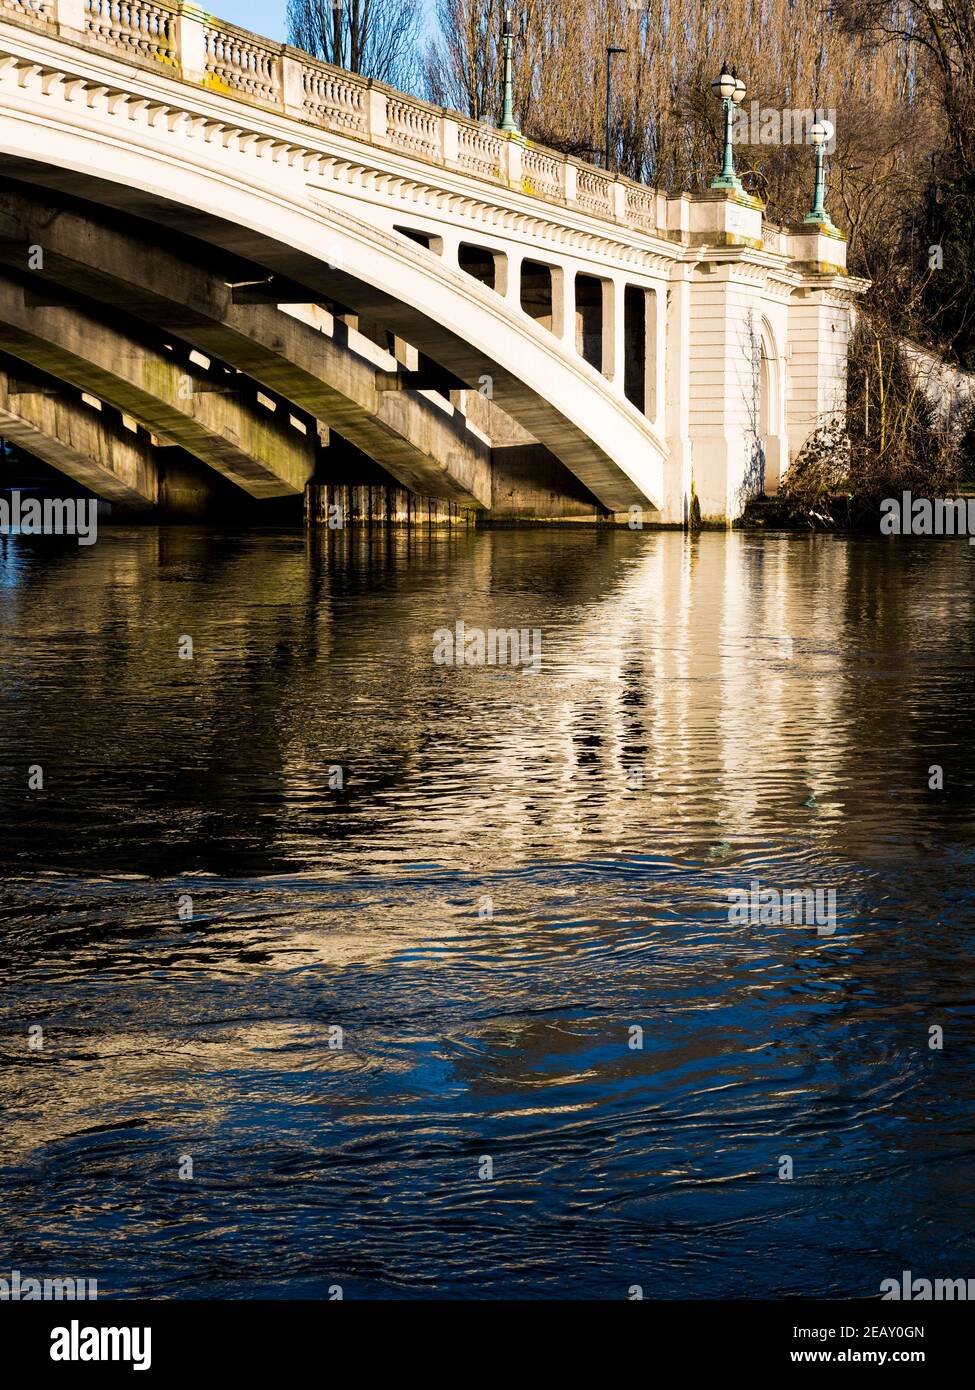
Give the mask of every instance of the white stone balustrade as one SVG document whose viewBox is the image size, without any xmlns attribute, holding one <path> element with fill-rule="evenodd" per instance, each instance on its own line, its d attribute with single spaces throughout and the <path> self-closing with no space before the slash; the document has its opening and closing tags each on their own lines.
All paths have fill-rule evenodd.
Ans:
<svg viewBox="0 0 975 1390">
<path fill-rule="evenodd" d="M 177 78 L 284 114 L 356 140 L 362 140 L 529 196 L 652 235 L 703 242 L 716 238 L 720 244 L 763 240 L 765 225 L 760 207 L 747 207 L 723 194 L 669 195 L 467 118 L 323 62 L 289 46 L 272 43 L 177 0 L 0 0 L 0 16 L 15 23 L 61 33 L 72 40 L 121 54 L 136 64 L 169 67 Z M 845 242 L 810 228 L 767 228 L 767 249 L 825 269 L 845 267 Z"/>
<path fill-rule="evenodd" d="M 555 200 L 562 200 L 564 196 L 565 181 L 564 177 L 565 157 L 532 145 L 526 145 L 523 159 L 524 179 L 529 191 L 536 195 Z"/>
<path fill-rule="evenodd" d="M 39 25 L 45 26 L 54 24 L 56 21 L 54 0 L 0 0 L 0 15 L 18 15 L 30 17 Z M 83 14 L 84 0 L 75 0 L 78 17 L 76 27 L 80 30 L 83 25 Z"/>
<path fill-rule="evenodd" d="M 79 27 L 97 43 L 149 61 L 177 62 L 175 26 L 176 13 L 169 7 L 146 0 L 87 0 L 80 6 L 73 0 L 55 0 L 55 9 L 59 25 L 63 24 L 76 31 Z M 84 22 L 78 25 L 79 17 Z"/>
</svg>

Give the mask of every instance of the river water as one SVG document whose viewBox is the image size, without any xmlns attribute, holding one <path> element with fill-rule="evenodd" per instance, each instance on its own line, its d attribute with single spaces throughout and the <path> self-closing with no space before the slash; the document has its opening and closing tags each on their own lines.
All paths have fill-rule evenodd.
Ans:
<svg viewBox="0 0 975 1390">
<path fill-rule="evenodd" d="M 412 1297 L 628 1297 L 869 1296 L 889 1277 L 975 1277 L 975 951 L 972 882 L 975 841 L 975 549 L 964 543 L 807 536 L 546 530 L 305 535 L 114 527 L 87 548 L 52 540 L 0 539 L 0 791 L 3 832 L 0 1022 L 0 1271 L 98 1278 L 100 1296 Z M 433 633 L 456 624 L 539 630 L 541 669 L 435 664 Z M 761 886 L 835 890 L 836 928 L 729 921 L 729 890 Z"/>
</svg>

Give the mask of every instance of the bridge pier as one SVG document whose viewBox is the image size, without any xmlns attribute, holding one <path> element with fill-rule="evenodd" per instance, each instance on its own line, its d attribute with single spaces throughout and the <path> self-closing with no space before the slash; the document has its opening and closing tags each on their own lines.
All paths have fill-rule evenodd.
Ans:
<svg viewBox="0 0 975 1390">
<path fill-rule="evenodd" d="M 779 449 L 780 456 L 786 463 L 797 454 L 817 426 L 836 419 L 846 408 L 846 365 L 851 316 L 846 308 L 827 295 L 809 291 L 798 296 L 790 309 L 788 349 L 788 387 L 786 405 L 786 427 Z"/>
<path fill-rule="evenodd" d="M 304 515 L 306 527 L 345 531 L 348 526 L 431 526 L 468 527 L 474 524 L 475 511 L 444 499 L 418 496 L 395 484 L 354 484 L 311 482 L 306 485 Z"/>
</svg>

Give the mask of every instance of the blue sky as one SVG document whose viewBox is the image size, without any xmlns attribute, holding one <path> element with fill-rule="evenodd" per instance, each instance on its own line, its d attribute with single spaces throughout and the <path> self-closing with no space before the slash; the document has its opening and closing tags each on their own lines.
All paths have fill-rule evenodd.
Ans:
<svg viewBox="0 0 975 1390">
<path fill-rule="evenodd" d="M 265 37 L 281 41 L 285 40 L 285 24 L 284 20 L 286 0 L 212 0 L 208 8 L 218 17 L 239 25 Z"/>
<path fill-rule="evenodd" d="M 285 41 L 285 18 L 286 0 L 210 0 L 206 8 L 219 18 L 236 24 L 264 37 L 280 41 Z M 433 11 L 433 0 L 421 0 L 422 7 L 428 12 L 428 21 Z"/>
</svg>

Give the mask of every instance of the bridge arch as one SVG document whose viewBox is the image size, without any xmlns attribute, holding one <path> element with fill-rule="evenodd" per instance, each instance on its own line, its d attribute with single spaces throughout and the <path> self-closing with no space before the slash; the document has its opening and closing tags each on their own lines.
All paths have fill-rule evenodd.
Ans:
<svg viewBox="0 0 975 1390">
<path fill-rule="evenodd" d="M 757 434 L 763 458 L 764 478 L 764 491 L 769 494 L 775 492 L 788 459 L 787 444 L 783 444 L 786 410 L 786 357 L 778 344 L 774 328 L 767 317 L 762 316 L 759 338 L 759 389 Z"/>
<path fill-rule="evenodd" d="M 488 377 L 495 401 L 555 454 L 610 511 L 662 503 L 666 445 L 647 420 L 552 332 L 513 312 L 507 300 L 429 251 L 353 215 L 306 164 L 303 152 L 288 144 L 272 115 L 253 122 L 270 128 L 254 137 L 229 125 L 219 97 L 177 89 L 170 109 L 142 75 L 131 78 L 125 93 L 106 92 L 97 72 L 52 72 L 15 55 L 0 75 L 0 162 L 7 173 L 172 226 L 278 272 L 381 323 L 475 388 Z M 85 54 L 77 63 L 83 69 L 98 68 L 104 60 Z M 88 106 L 70 82 L 99 93 Z M 192 112 L 176 102 L 186 95 L 193 101 Z M 42 38 L 31 36 L 31 46 L 43 47 Z"/>
</svg>

